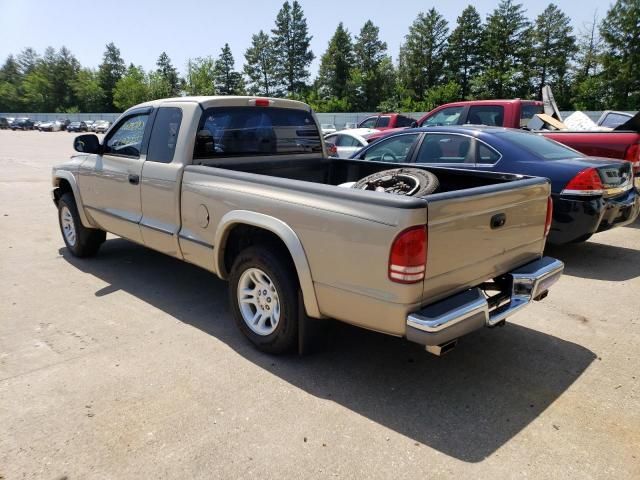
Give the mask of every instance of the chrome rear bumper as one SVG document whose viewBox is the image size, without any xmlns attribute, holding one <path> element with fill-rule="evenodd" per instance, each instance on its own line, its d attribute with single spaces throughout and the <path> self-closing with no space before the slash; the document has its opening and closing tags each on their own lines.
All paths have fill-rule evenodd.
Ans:
<svg viewBox="0 0 640 480">
<path fill-rule="evenodd" d="M 495 308 L 491 308 L 486 296 L 480 288 L 473 288 L 426 307 L 408 316 L 406 336 L 408 340 L 425 345 L 440 345 L 485 326 L 494 326 L 525 307 L 533 300 L 540 299 L 563 273 L 564 265 L 561 261 L 550 257 L 544 257 L 506 274 L 511 286 L 508 301 Z"/>
</svg>

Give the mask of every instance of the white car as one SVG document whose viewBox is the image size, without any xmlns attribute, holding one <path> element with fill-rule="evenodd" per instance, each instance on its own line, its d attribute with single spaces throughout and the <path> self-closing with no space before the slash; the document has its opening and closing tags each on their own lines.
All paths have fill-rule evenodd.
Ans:
<svg viewBox="0 0 640 480">
<path fill-rule="evenodd" d="M 321 124 L 321 130 L 323 135 L 327 135 L 333 133 L 334 133 L 338 130 L 334 124 Z"/>
<path fill-rule="evenodd" d="M 329 145 L 330 155 L 335 157 L 344 158 L 350 158 L 352 154 L 353 154 L 368 144 L 368 137 L 373 134 L 380 131 L 376 129 L 362 128 L 357 128 L 355 129 L 345 130 L 327 135 L 324 138 L 326 143 Z M 331 147 L 335 146 L 335 150 Z"/>
<path fill-rule="evenodd" d="M 60 131 L 62 130 L 62 126 L 61 122 L 55 121 L 45 121 L 40 123 L 38 130 L 43 131 L 50 131 L 48 132 Z"/>
</svg>

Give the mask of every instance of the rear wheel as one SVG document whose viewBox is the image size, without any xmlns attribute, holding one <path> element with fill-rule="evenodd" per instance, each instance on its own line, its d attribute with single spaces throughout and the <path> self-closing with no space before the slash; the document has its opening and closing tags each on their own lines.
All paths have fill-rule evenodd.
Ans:
<svg viewBox="0 0 640 480">
<path fill-rule="evenodd" d="M 69 251 L 76 257 L 85 257 L 92 256 L 96 254 L 100 246 L 106 240 L 106 232 L 96 229 L 87 228 L 83 226 L 79 216 L 75 200 L 71 193 L 64 193 L 58 202 L 59 218 L 59 223 L 63 239 Z"/>
<path fill-rule="evenodd" d="M 236 323 L 241 331 L 259 350 L 273 354 L 280 354 L 293 350 L 297 343 L 298 325 L 298 290 L 297 277 L 293 268 L 270 250 L 263 247 L 250 247 L 239 254 L 232 267 L 229 279 L 229 298 Z"/>
<path fill-rule="evenodd" d="M 573 244 L 582 243 L 587 241 L 591 238 L 593 234 L 585 234 L 569 242 L 569 243 Z"/>
</svg>

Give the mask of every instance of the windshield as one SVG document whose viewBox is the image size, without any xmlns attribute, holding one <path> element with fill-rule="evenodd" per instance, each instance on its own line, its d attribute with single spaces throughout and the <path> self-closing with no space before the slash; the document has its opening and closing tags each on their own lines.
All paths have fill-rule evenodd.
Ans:
<svg viewBox="0 0 640 480">
<path fill-rule="evenodd" d="M 557 160 L 562 159 L 584 157 L 585 155 L 568 147 L 538 134 L 515 131 L 502 131 L 494 134 L 546 160 Z"/>
</svg>

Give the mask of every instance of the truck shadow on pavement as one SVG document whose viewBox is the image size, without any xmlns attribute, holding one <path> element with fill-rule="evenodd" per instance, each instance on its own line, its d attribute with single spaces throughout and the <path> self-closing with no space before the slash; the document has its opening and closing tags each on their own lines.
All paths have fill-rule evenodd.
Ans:
<svg viewBox="0 0 640 480">
<path fill-rule="evenodd" d="M 533 421 L 552 403 L 562 395 L 596 358 L 590 350 L 576 344 L 515 324 L 491 330 L 482 330 L 463 339 L 459 348 L 442 358 L 429 355 L 417 345 L 395 338 L 336 323 L 331 326 L 327 348 L 323 352 L 304 357 L 291 356 L 273 357 L 258 352 L 241 335 L 228 312 L 226 284 L 204 270 L 121 239 L 105 242 L 97 258 L 85 260 L 75 259 L 63 247 L 59 252 L 70 264 L 110 284 L 94 294 L 101 297 L 119 289 L 224 342 L 240 355 L 292 385 L 320 398 L 335 402 L 353 412 L 409 438 L 418 446 L 422 444 L 465 462 L 479 462 L 492 454 Z M 552 430 L 562 429 L 562 418 L 550 418 L 540 428 Z"/>
<path fill-rule="evenodd" d="M 640 276 L 640 250 L 604 244 L 592 240 L 584 243 L 564 245 L 546 245 L 545 254 L 562 260 L 565 264 L 564 274 L 577 277 L 607 281 L 627 281 Z"/>
</svg>

